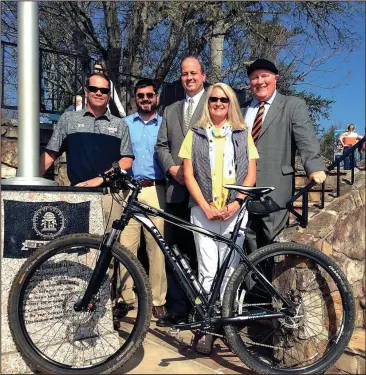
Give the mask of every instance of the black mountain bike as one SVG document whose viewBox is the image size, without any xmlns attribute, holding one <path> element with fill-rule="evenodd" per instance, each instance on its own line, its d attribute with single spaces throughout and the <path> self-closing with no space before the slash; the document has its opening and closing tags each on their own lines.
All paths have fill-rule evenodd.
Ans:
<svg viewBox="0 0 366 375">
<path fill-rule="evenodd" d="M 137 258 L 116 241 L 131 218 L 141 222 L 156 240 L 192 304 L 192 309 L 189 319 L 172 327 L 181 330 L 190 330 L 203 334 L 222 335 L 233 352 L 250 368 L 259 373 L 286 374 L 307 374 L 322 373 L 339 358 L 348 344 L 354 328 L 355 312 L 352 290 L 344 274 L 333 260 L 312 247 L 294 243 L 278 243 L 269 245 L 248 256 L 235 242 L 246 210 L 258 214 L 273 211 L 269 197 L 263 197 L 274 188 L 247 187 L 231 185 L 225 187 L 247 194 L 250 198 L 240 209 L 235 227 L 229 239 L 139 202 L 137 198 L 141 186 L 115 163 L 106 178 L 114 190 L 113 197 L 118 198 L 118 191 L 130 189 L 131 193 L 125 204 L 123 216 L 113 223 L 113 229 L 102 237 L 89 234 L 78 234 L 61 237 L 38 249 L 24 264 L 15 278 L 9 297 L 9 316 L 10 326 L 17 348 L 32 368 L 46 373 L 79 374 L 111 373 L 124 365 L 142 344 L 150 323 L 152 307 L 151 291 L 147 275 Z M 157 216 L 190 231 L 198 232 L 229 245 L 230 250 L 222 266 L 216 274 L 210 294 L 206 294 L 188 263 L 177 247 L 168 245 L 148 216 Z M 131 309 L 125 316 L 120 317 L 118 330 L 113 322 L 112 286 L 115 282 L 116 268 L 122 274 L 122 285 L 127 276 L 131 277 L 134 299 Z M 233 251 L 240 253 L 241 262 L 229 280 L 221 306 L 219 302 L 220 286 Z"/>
</svg>

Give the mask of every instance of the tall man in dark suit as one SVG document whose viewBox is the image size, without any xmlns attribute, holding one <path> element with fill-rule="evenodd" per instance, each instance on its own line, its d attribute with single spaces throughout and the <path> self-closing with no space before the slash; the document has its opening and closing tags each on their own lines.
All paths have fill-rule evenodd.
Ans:
<svg viewBox="0 0 366 375">
<path fill-rule="evenodd" d="M 181 64 L 181 81 L 186 94 L 186 99 L 172 104 L 165 108 L 156 146 L 155 147 L 160 164 L 167 178 L 166 191 L 166 211 L 190 222 L 190 211 L 188 207 L 189 194 L 184 182 L 184 178 L 182 161 L 178 156 L 183 140 L 189 128 L 195 125 L 202 114 L 205 93 L 204 84 L 206 77 L 203 64 L 196 57 L 186 57 Z M 168 301 L 171 300 L 169 314 L 157 321 L 157 325 L 164 326 L 169 326 L 185 319 L 191 305 L 180 286 L 168 271 Z M 165 232 L 171 236 L 167 239 L 170 244 L 177 244 L 179 249 L 190 258 L 191 265 L 196 269 L 196 254 L 192 233 L 171 225 Z"/>
<path fill-rule="evenodd" d="M 276 188 L 270 195 L 284 209 L 264 217 L 253 217 L 252 222 L 246 237 L 249 253 L 271 242 L 274 238 L 286 225 L 288 218 L 288 212 L 285 208 L 287 201 L 291 198 L 292 194 L 295 154 L 297 148 L 309 179 L 321 184 L 326 178 L 325 165 L 320 155 L 320 149 L 305 101 L 296 97 L 282 95 L 275 89 L 279 77 L 277 67 L 271 62 L 264 59 L 256 59 L 247 69 L 253 99 L 245 104 L 243 112 L 246 123 L 251 131 L 260 157 L 257 161 L 257 186 L 272 186 Z"/>
</svg>

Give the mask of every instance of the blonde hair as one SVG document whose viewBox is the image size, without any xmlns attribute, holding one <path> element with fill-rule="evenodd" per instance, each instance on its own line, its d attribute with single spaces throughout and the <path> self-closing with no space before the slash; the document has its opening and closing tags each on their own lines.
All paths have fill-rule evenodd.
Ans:
<svg viewBox="0 0 366 375">
<path fill-rule="evenodd" d="M 221 89 L 225 94 L 229 100 L 228 117 L 227 121 L 233 129 L 246 129 L 247 127 L 241 112 L 238 100 L 236 95 L 232 88 L 228 85 L 222 82 L 218 82 L 210 86 L 207 91 L 205 100 L 204 105 L 203 113 L 200 119 L 197 124 L 198 127 L 205 128 L 209 125 L 214 126 L 209 109 L 209 98 L 215 88 Z"/>
</svg>

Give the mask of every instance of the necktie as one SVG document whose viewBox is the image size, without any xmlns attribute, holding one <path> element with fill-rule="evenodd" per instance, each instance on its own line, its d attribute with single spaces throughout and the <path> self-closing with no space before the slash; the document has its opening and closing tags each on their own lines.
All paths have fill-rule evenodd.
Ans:
<svg viewBox="0 0 366 375">
<path fill-rule="evenodd" d="M 188 131 L 189 126 L 191 118 L 192 118 L 193 110 L 194 100 L 191 98 L 190 97 L 188 107 L 185 114 L 184 121 L 185 130 Z"/>
<path fill-rule="evenodd" d="M 265 102 L 260 102 L 259 108 L 254 121 L 252 129 L 252 135 L 254 143 L 256 144 L 261 131 L 261 128 L 263 119 Z"/>
</svg>

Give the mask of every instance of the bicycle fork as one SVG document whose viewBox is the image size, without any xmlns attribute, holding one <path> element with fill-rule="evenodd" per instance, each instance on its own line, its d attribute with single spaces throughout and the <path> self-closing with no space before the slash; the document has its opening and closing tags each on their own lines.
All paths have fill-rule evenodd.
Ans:
<svg viewBox="0 0 366 375">
<path fill-rule="evenodd" d="M 94 295 L 98 292 L 100 288 L 104 278 L 107 272 L 112 259 L 112 247 L 114 243 L 118 237 L 121 231 L 120 227 L 121 225 L 120 220 L 119 223 L 113 223 L 112 230 L 108 236 L 104 236 L 102 243 L 100 247 L 100 255 L 97 261 L 89 282 L 86 290 L 82 298 L 74 304 L 74 311 L 93 311 L 96 307 L 95 303 L 91 302 Z"/>
</svg>

